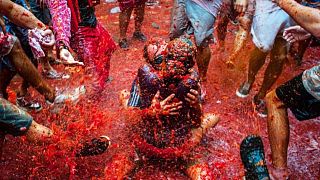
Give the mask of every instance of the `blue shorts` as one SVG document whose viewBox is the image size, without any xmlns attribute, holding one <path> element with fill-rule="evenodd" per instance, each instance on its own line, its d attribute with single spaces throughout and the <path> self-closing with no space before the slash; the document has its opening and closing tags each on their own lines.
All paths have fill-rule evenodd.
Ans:
<svg viewBox="0 0 320 180">
<path fill-rule="evenodd" d="M 30 10 L 37 18 L 38 19 L 42 22 L 47 25 L 51 22 L 51 15 L 49 9 L 45 7 L 46 8 L 41 8 L 41 7 L 37 2 L 37 0 L 29 0 Z"/>
<path fill-rule="evenodd" d="M 2 98 L 0 98 L 0 131 L 4 132 L 6 134 L 10 134 L 14 136 L 20 136 L 25 134 L 31 125 L 33 118 L 27 113 L 23 111 L 16 106 L 12 104 L 6 100 Z"/>
<path fill-rule="evenodd" d="M 214 29 L 213 27 L 216 19 L 213 15 L 197 4 L 191 0 L 175 0 L 175 3 L 173 9 L 171 20 L 170 37 L 171 39 L 179 37 L 185 33 L 189 34 L 193 34 L 195 37 L 196 44 L 198 47 L 201 46 L 207 47 L 209 43 L 214 42 L 213 33 Z"/>
</svg>

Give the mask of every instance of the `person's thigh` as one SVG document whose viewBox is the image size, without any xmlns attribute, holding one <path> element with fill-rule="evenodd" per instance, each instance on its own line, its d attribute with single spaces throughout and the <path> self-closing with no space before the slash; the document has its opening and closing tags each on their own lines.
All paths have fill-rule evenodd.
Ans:
<svg viewBox="0 0 320 180">
<path fill-rule="evenodd" d="M 188 18 L 186 14 L 185 5 L 185 1 L 183 0 L 174 0 L 174 3 L 171 14 L 171 20 L 170 31 L 169 35 L 170 39 L 172 39 L 180 37 L 182 35 L 183 35 L 187 28 L 188 24 Z"/>
<path fill-rule="evenodd" d="M 253 42 L 261 51 L 265 52 L 269 52 L 272 48 L 274 44 L 275 40 L 277 36 L 282 36 L 284 29 L 293 25 L 295 25 L 293 21 L 287 13 L 282 10 L 277 10 L 272 12 L 260 14 L 253 17 L 253 21 L 251 31 Z"/>
<path fill-rule="evenodd" d="M 193 33 L 195 37 L 196 44 L 198 47 L 203 43 L 205 39 L 212 37 L 213 32 L 214 30 L 213 25 L 214 27 L 215 20 L 216 18 L 211 14 L 197 4 L 191 0 L 186 0 L 186 13 L 192 27 Z"/>
</svg>

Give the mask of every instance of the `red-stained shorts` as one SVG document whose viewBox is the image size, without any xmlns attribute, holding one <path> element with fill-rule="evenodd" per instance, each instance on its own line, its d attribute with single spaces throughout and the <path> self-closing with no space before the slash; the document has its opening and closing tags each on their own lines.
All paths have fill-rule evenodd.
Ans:
<svg viewBox="0 0 320 180">
<path fill-rule="evenodd" d="M 132 8 L 136 6 L 144 4 L 147 0 L 118 0 L 119 6 L 121 11 L 125 11 L 124 10 Z"/>
<path fill-rule="evenodd" d="M 12 49 L 14 44 L 17 39 L 16 37 L 10 34 L 3 34 L 3 32 L 0 32 L 0 58 L 10 53 Z"/>
<path fill-rule="evenodd" d="M 98 81 L 100 88 L 104 88 L 105 82 L 109 75 L 110 63 L 110 59 L 112 54 L 116 48 L 116 45 L 112 38 L 108 32 L 105 28 L 103 28 L 101 24 L 97 23 L 97 25 L 95 28 L 91 27 L 81 27 L 80 25 L 78 31 L 72 35 L 71 47 L 77 52 L 80 61 L 83 61 L 87 68 L 92 68 L 92 72 L 96 74 L 96 77 L 99 77 Z"/>
</svg>

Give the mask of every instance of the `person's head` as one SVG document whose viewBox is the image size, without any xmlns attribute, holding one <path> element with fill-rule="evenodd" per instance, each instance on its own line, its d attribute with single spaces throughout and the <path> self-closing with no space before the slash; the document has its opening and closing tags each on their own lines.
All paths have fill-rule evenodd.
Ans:
<svg viewBox="0 0 320 180">
<path fill-rule="evenodd" d="M 149 40 L 144 47 L 143 57 L 145 58 L 146 62 L 150 64 L 157 70 L 161 70 L 165 59 L 167 55 L 167 42 L 164 40 L 160 38 L 153 38 Z"/>
<path fill-rule="evenodd" d="M 181 37 L 173 40 L 168 43 L 167 48 L 166 68 L 168 76 L 172 78 L 178 78 L 188 73 L 188 70 L 194 66 L 195 62 L 194 58 L 196 49 L 191 40 L 188 39 L 183 37 Z"/>
</svg>

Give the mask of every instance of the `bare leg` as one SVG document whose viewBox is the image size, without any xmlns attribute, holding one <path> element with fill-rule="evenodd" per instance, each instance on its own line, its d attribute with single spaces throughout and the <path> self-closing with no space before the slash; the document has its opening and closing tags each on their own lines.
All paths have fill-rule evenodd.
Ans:
<svg viewBox="0 0 320 180">
<path fill-rule="evenodd" d="M 14 73 L 4 68 L 0 71 L 0 98 L 1 96 L 5 99 L 6 99 L 8 98 L 8 94 L 7 94 L 6 90 L 10 83 L 12 79 L 15 75 L 17 73 Z"/>
<path fill-rule="evenodd" d="M 249 66 L 247 81 L 248 84 L 252 85 L 254 83 L 256 74 L 257 74 L 261 67 L 264 65 L 266 57 L 267 57 L 268 53 L 267 53 L 260 51 L 256 46 L 255 49 L 253 49 L 250 55 Z"/>
<path fill-rule="evenodd" d="M 32 121 L 32 123 L 28 130 L 26 134 L 27 139 L 31 142 L 35 143 L 39 143 L 44 142 L 46 138 L 50 138 L 53 134 L 53 131 L 50 129 L 42 125 L 37 123 L 34 121 Z"/>
<path fill-rule="evenodd" d="M 130 18 L 133 8 L 130 8 L 126 9 L 120 12 L 119 17 L 119 22 L 120 36 L 120 40 L 125 39 L 126 39 L 126 35 L 128 27 L 130 20 Z"/>
<path fill-rule="evenodd" d="M 285 63 L 287 51 L 286 50 L 286 42 L 284 39 L 280 38 L 276 40 L 275 44 L 271 52 L 271 55 L 270 62 L 265 72 L 263 82 L 261 87 L 258 93 L 255 98 L 258 99 L 263 99 L 268 91 L 276 81 L 280 75 L 281 75 L 284 63 Z"/>
<path fill-rule="evenodd" d="M 268 110 L 268 122 L 267 120 L 268 128 L 268 134 L 271 148 L 273 169 L 271 167 L 271 174 L 276 177 L 280 179 L 284 179 L 284 177 L 288 176 L 287 167 L 287 151 L 288 147 L 290 130 L 289 127 L 289 122 L 287 112 L 287 110 L 284 105 L 281 101 L 277 96 L 275 90 L 274 90 L 267 94 L 266 98 L 266 102 Z"/>
<path fill-rule="evenodd" d="M 227 27 L 230 20 L 229 19 L 226 13 L 223 13 L 217 25 L 217 35 L 219 44 L 219 48 L 222 52 L 224 50 L 225 40 L 225 39 L 227 32 Z"/>
<path fill-rule="evenodd" d="M 219 122 L 220 118 L 218 116 L 211 113 L 207 113 L 202 117 L 202 121 L 200 127 L 192 130 L 192 134 L 190 139 L 192 143 L 194 146 L 200 143 L 200 142 L 202 138 L 207 132 L 211 127 L 213 127 Z"/>
<path fill-rule="evenodd" d="M 140 5 L 139 5 L 134 8 L 135 14 L 135 32 L 141 32 L 142 23 L 144 19 L 145 9 L 145 5 L 144 3 Z"/>
<path fill-rule="evenodd" d="M 294 44 L 290 47 L 290 54 L 293 59 L 294 59 L 297 64 L 297 66 L 301 66 L 304 54 L 307 48 L 308 48 L 311 41 L 311 38 L 308 39 L 304 41 L 298 42 Z"/>
<path fill-rule="evenodd" d="M 120 91 L 119 96 L 119 105 L 125 109 L 129 108 L 128 107 L 128 102 L 130 97 L 130 93 L 127 89 L 123 89 L 125 90 Z"/>
<path fill-rule="evenodd" d="M 52 102 L 54 101 L 55 97 L 55 92 L 53 88 L 45 81 L 42 78 L 38 71 L 25 54 L 19 42 L 16 42 L 13 47 L 12 50 L 8 56 L 9 56 L 11 62 L 14 66 L 21 77 L 29 83 L 43 95 L 44 95 L 46 99 Z"/>
<path fill-rule="evenodd" d="M 207 72 L 209 64 L 211 57 L 211 51 L 209 46 L 205 47 L 200 47 L 202 46 L 198 47 L 197 48 L 196 61 L 198 66 L 199 72 L 200 77 L 201 81 L 205 82 L 207 78 L 206 77 Z"/>
<path fill-rule="evenodd" d="M 250 29 L 251 24 L 251 20 L 246 17 L 240 17 L 239 20 L 240 24 L 239 29 L 236 35 L 234 44 L 234 48 L 232 53 L 226 62 L 228 66 L 229 67 L 233 68 L 235 59 L 239 56 L 240 52 L 244 49 L 246 41 L 248 37 L 248 32 Z"/>
</svg>

